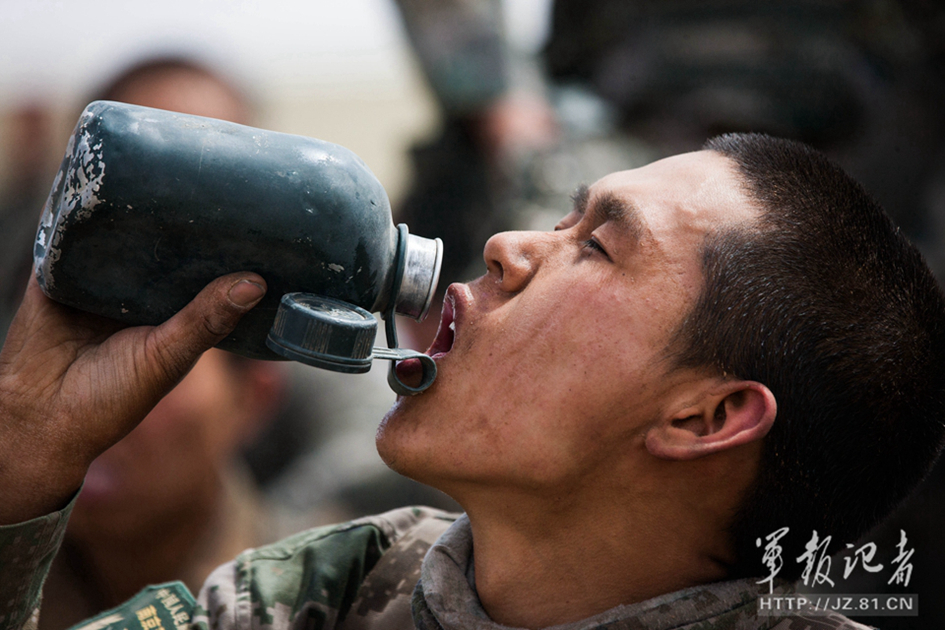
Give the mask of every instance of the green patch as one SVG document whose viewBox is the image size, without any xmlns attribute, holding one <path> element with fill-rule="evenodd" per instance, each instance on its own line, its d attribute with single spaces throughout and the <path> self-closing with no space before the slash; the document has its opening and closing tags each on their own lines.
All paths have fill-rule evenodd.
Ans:
<svg viewBox="0 0 945 630">
<path fill-rule="evenodd" d="M 193 597 L 184 584 L 178 581 L 148 587 L 123 604 L 75 626 L 70 630 L 185 630 L 192 620 L 197 605 Z"/>
</svg>

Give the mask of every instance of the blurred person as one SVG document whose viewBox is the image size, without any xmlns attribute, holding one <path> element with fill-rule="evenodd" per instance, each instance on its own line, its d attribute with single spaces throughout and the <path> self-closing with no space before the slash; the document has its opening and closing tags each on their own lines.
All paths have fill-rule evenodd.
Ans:
<svg viewBox="0 0 945 630">
<path fill-rule="evenodd" d="M 60 630 L 122 601 L 151 582 L 178 579 L 197 588 L 216 565 L 246 548 L 269 542 L 287 533 L 272 507 L 266 504 L 243 455 L 252 445 L 275 440 L 270 427 L 278 424 L 288 434 L 280 459 L 290 460 L 306 437 L 307 418 L 294 416 L 287 400 L 288 376 L 280 363 L 251 360 L 211 349 L 132 433 L 100 456 L 90 468 L 61 552 L 53 566 L 43 594 L 47 604 L 40 626 L 43 630 Z M 248 124 L 253 111 L 246 96 L 221 74 L 185 57 L 162 57 L 143 59 L 112 78 L 93 100 L 108 99 Z"/>
<path fill-rule="evenodd" d="M 368 392 L 375 386 L 383 388 L 385 408 L 393 397 L 384 382 L 342 380 L 304 365 L 300 376 L 286 362 L 250 360 L 212 349 L 133 432 L 98 458 L 90 468 L 60 552 L 44 589 L 45 607 L 39 630 L 60 630 L 124 600 L 148 584 L 179 579 L 196 591 L 213 568 L 244 550 L 265 544 L 299 529 L 399 507 L 410 501 L 454 506 L 448 499 L 396 474 L 378 464 L 358 476 L 339 467 L 324 488 L 313 487 L 313 476 L 301 480 L 290 470 L 322 455 L 320 449 L 305 457 L 327 413 L 342 415 L 337 406 L 344 403 L 347 418 L 371 408 Z M 109 81 L 91 100 L 111 100 L 248 124 L 254 119 L 249 98 L 231 81 L 197 62 L 181 57 L 155 57 L 138 62 Z M 353 391 L 361 392 L 362 401 L 352 404 Z M 361 436 L 357 452 L 367 451 Z M 328 441 L 325 448 L 337 448 L 336 441 Z M 358 453 L 347 452 L 348 458 L 357 459 Z M 268 487 L 279 487 L 274 497 Z"/>
<path fill-rule="evenodd" d="M 61 630 L 121 602 L 151 583 L 180 580 L 196 590 L 214 567 L 245 549 L 276 540 L 287 533 L 260 494 L 239 454 L 277 414 L 287 381 L 278 363 L 252 360 L 214 349 L 207 352 L 175 389 L 164 398 L 136 429 L 91 464 L 61 548 L 44 589 L 45 608 L 39 626 L 43 630 Z"/>
<path fill-rule="evenodd" d="M 362 435 L 357 431 L 367 424 L 372 434 L 377 413 L 388 408 L 394 398 L 386 383 L 386 369 L 355 377 L 315 369 L 290 362 L 287 366 L 295 390 L 293 396 L 301 408 L 295 417 L 285 413 L 246 453 L 255 478 L 267 486 L 267 493 L 296 510 L 305 513 L 312 510 L 349 517 L 382 511 L 406 504 L 412 498 L 422 498 L 433 506 L 456 507 L 445 496 L 430 493 L 428 489 L 394 474 L 382 464 L 372 449 L 365 449 Z M 251 125 L 256 117 L 252 100 L 238 84 L 218 71 L 182 57 L 155 57 L 135 64 L 99 90 L 95 100 L 112 100 L 220 119 Z M 324 467 L 324 459 L 332 463 L 332 476 L 319 487 L 312 484 L 312 470 Z M 338 468 L 339 459 L 346 460 L 349 466 Z M 356 432 L 358 440 L 349 439 L 347 433 Z M 340 459 L 335 451 L 345 453 Z M 358 403 L 353 404 L 352 391 Z"/>
<path fill-rule="evenodd" d="M 252 124 L 256 118 L 256 110 L 251 95 L 232 77 L 228 76 L 221 70 L 185 56 L 168 54 L 145 57 L 120 71 L 95 90 L 90 100 L 110 100 L 223 120 L 246 125 Z M 295 408 L 291 413 L 280 414 L 277 422 L 267 425 L 257 441 L 246 449 L 245 455 L 254 478 L 261 484 L 267 484 L 283 472 L 287 464 L 306 449 L 312 441 L 316 423 L 311 416 L 311 410 Z M 290 404 L 296 405 L 294 396 Z"/>
</svg>

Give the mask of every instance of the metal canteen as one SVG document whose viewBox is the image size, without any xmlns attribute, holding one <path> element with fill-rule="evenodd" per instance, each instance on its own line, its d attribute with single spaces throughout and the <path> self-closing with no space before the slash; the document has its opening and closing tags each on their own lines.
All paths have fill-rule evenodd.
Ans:
<svg viewBox="0 0 945 630">
<path fill-rule="evenodd" d="M 419 358 L 425 367 L 423 381 L 415 388 L 400 382 L 391 364 L 391 386 L 401 394 L 421 392 L 434 381 L 436 367 L 431 358 L 397 347 L 394 312 L 420 320 L 426 315 L 436 287 L 442 255 L 441 241 L 410 235 L 405 225 L 393 226 L 387 193 L 362 160 L 344 147 L 314 139 L 262 130 L 223 121 L 101 100 L 89 105 L 79 118 L 45 206 L 34 246 L 35 269 L 42 290 L 53 300 L 132 325 L 158 324 L 179 311 L 213 278 L 235 271 L 255 271 L 265 278 L 269 292 L 218 347 L 249 357 L 265 359 L 289 358 L 336 371 L 365 372 L 375 357 L 389 359 Z M 371 352 L 377 322 L 369 312 L 383 313 L 390 349 Z M 368 311 L 370 321 L 352 325 Z M 332 306 L 317 307 L 318 300 L 330 300 Z"/>
</svg>

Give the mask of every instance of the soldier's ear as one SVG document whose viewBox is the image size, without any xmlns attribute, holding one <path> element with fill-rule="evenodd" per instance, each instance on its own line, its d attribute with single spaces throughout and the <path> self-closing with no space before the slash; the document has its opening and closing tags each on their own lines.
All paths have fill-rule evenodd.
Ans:
<svg viewBox="0 0 945 630">
<path fill-rule="evenodd" d="M 712 384 L 707 383 L 694 402 L 688 403 L 673 411 L 647 431 L 645 442 L 647 450 L 659 458 L 686 460 L 700 457 L 729 449 L 761 439 L 768 433 L 776 417 L 777 407 L 774 395 L 765 385 L 752 381 L 730 381 Z"/>
</svg>

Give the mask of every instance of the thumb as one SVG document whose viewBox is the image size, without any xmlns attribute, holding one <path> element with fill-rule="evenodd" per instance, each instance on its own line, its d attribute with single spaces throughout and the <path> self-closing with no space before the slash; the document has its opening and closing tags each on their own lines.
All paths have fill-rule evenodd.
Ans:
<svg viewBox="0 0 945 630">
<path fill-rule="evenodd" d="M 204 288 L 189 304 L 167 321 L 151 330 L 146 341 L 147 363 L 156 366 L 163 374 L 156 375 L 169 386 L 175 383 L 186 374 L 201 354 L 221 341 L 235 328 L 240 319 L 262 299 L 266 291 L 265 279 L 256 274 L 243 272 L 230 274 L 216 279 Z"/>
</svg>

